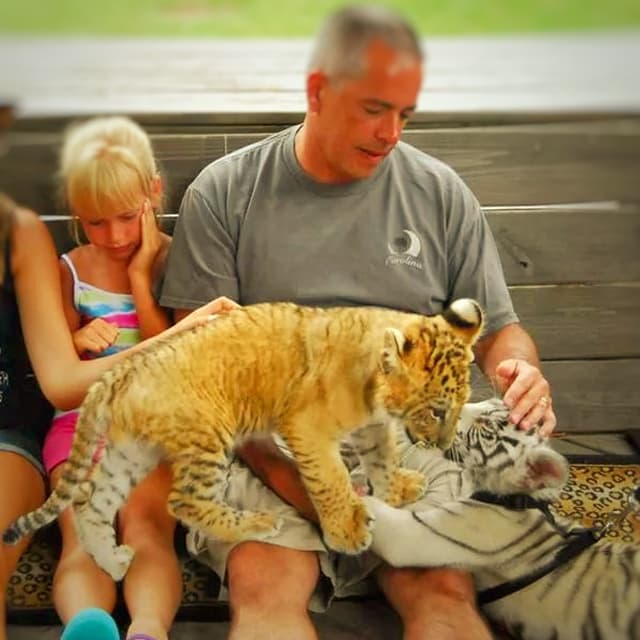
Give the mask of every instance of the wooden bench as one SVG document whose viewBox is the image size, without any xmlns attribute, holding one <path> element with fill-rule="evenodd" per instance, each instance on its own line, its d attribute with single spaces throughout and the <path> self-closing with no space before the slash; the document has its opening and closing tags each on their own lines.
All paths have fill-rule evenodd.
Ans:
<svg viewBox="0 0 640 640">
<path fill-rule="evenodd" d="M 539 346 L 545 372 L 551 382 L 561 432 L 619 434 L 640 426 L 640 182 L 640 115 L 593 115 L 551 117 L 525 122 L 492 120 L 434 123 L 419 115 L 406 131 L 403 139 L 450 164 L 468 183 L 482 203 L 495 236 L 516 310 Z M 11 136 L 11 151 L 0 163 L 0 187 L 45 216 L 61 251 L 70 246 L 65 213 L 56 202 L 53 177 L 63 120 L 46 129 L 20 121 Z M 168 184 L 167 220 L 170 231 L 185 187 L 207 163 L 290 123 L 264 125 L 261 132 L 246 131 L 242 124 L 202 127 L 172 125 L 168 134 L 157 117 L 150 122 L 140 121 L 150 132 Z M 478 393 L 487 393 L 478 379 Z"/>
<path fill-rule="evenodd" d="M 599 456 L 603 461 L 639 455 L 627 442 L 627 434 L 640 426 L 640 154 L 640 110 L 595 108 L 571 111 L 543 108 L 534 112 L 519 109 L 419 112 L 407 128 L 403 139 L 450 164 L 473 189 L 485 210 L 496 239 L 516 310 L 539 346 L 545 372 L 552 384 L 559 431 L 566 435 L 557 444 L 568 453 Z M 254 94 L 237 96 L 246 110 L 230 113 L 141 113 L 136 117 L 150 133 L 168 185 L 166 227 L 171 231 L 183 191 L 202 167 L 218 157 L 301 120 L 301 112 L 293 108 L 259 113 L 248 108 L 259 100 Z M 35 110 L 13 126 L 10 153 L 0 160 L 0 188 L 44 216 L 60 251 L 71 247 L 66 214 L 56 202 L 54 175 L 61 133 L 70 115 L 41 115 Z M 35 544 L 18 570 L 28 578 L 17 582 L 8 599 L 12 619 L 56 619 L 51 609 L 50 574 L 56 559 L 55 546 Z M 192 618 L 207 609 L 206 617 L 226 616 L 226 609 L 212 605 L 215 580 L 209 571 L 196 566 L 182 554 L 186 589 L 181 615 Z M 474 382 L 478 397 L 491 392 L 479 375 Z M 53 59 L 40 52 L 35 57 L 50 64 Z M 154 68 L 167 68 L 150 55 Z M 109 57 L 91 53 L 105 65 Z M 35 564 L 44 570 L 30 573 Z M 144 81 L 154 84 L 147 73 Z"/>
</svg>

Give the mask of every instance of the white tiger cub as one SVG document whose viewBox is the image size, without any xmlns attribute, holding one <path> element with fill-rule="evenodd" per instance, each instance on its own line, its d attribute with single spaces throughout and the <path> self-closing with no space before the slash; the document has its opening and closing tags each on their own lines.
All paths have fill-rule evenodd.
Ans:
<svg viewBox="0 0 640 640">
<path fill-rule="evenodd" d="M 521 577 L 549 563 L 568 541 L 585 530 L 575 524 L 524 504 L 517 510 L 470 497 L 481 491 L 500 496 L 528 496 L 544 503 L 556 500 L 568 476 L 568 462 L 534 432 L 525 433 L 508 422 L 508 411 L 499 399 L 466 405 L 462 413 L 454 446 L 445 453 L 433 450 L 432 455 L 450 458 L 462 466 L 447 468 L 445 472 L 458 475 L 459 498 L 432 506 L 421 500 L 419 508 L 396 509 L 373 497 L 364 497 L 368 507 L 376 519 L 371 550 L 393 566 L 455 566 L 472 572 L 479 592 Z M 525 640 L 640 640 L 640 545 L 615 543 L 601 539 L 568 562 L 520 590 L 483 606 L 483 611 L 493 620 L 501 623 L 518 638 Z"/>
<path fill-rule="evenodd" d="M 128 546 L 116 544 L 114 518 L 135 484 L 163 459 L 171 465 L 173 480 L 168 502 L 169 512 L 185 525 L 225 542 L 266 538 L 277 533 L 281 523 L 275 513 L 235 509 L 224 500 L 225 483 L 234 447 L 241 440 L 275 433 L 284 440 L 292 452 L 320 520 L 325 542 L 333 550 L 356 554 L 370 546 L 372 518 L 351 485 L 339 455 L 339 443 L 346 434 L 359 429 L 374 435 L 375 446 L 360 451 L 376 493 L 394 505 L 412 502 L 424 492 L 425 476 L 399 467 L 392 424 L 400 419 L 410 437 L 447 447 L 453 439 L 459 413 L 470 394 L 469 379 L 472 347 L 483 329 L 483 311 L 475 300 L 459 299 L 441 314 L 429 317 L 385 309 L 349 308 L 319 309 L 284 303 L 258 304 L 234 310 L 205 325 L 178 334 L 152 348 L 133 354 L 92 386 L 81 408 L 72 449 L 60 482 L 42 507 L 16 520 L 2 538 L 10 543 L 50 522 L 72 503 L 79 540 L 100 566 L 118 581 L 125 573 L 134 553 Z M 107 436 L 104 454 L 94 470 L 91 461 L 101 435 Z"/>
</svg>

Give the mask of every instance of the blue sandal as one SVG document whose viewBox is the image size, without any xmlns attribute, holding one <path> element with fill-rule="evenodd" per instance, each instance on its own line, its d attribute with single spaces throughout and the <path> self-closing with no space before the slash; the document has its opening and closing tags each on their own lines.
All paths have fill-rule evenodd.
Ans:
<svg viewBox="0 0 640 640">
<path fill-rule="evenodd" d="M 73 617 L 65 627 L 61 636 L 61 640 L 120 640 L 120 634 L 117 626 L 113 618 L 105 610 L 98 608 L 88 608 L 81 611 Z"/>
</svg>

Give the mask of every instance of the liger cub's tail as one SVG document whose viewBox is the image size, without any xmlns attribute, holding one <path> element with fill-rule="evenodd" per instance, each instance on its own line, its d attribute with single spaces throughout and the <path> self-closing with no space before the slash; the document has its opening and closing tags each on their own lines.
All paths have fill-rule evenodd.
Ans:
<svg viewBox="0 0 640 640">
<path fill-rule="evenodd" d="M 90 389 L 80 409 L 71 451 L 69 457 L 64 465 L 63 473 L 56 487 L 41 507 L 16 519 L 3 534 L 3 542 L 7 544 L 15 544 L 23 537 L 31 534 L 55 520 L 71 503 L 80 483 L 86 480 L 93 463 L 93 456 L 101 436 L 106 433 L 110 420 L 109 410 L 110 386 L 107 381 L 111 377 L 109 372 L 103 379 L 95 383 Z"/>
</svg>

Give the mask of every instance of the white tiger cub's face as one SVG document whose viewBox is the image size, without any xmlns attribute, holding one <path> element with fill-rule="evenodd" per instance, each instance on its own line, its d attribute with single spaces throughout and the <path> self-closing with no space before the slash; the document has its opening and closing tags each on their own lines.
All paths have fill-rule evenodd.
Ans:
<svg viewBox="0 0 640 640">
<path fill-rule="evenodd" d="M 468 403 L 462 410 L 455 440 L 446 457 L 460 464 L 471 477 L 476 490 L 485 490 L 498 495 L 523 493 L 544 501 L 552 501 L 557 499 L 562 488 L 567 482 L 569 471 L 568 461 L 563 456 L 551 448 L 546 438 L 541 437 L 536 430 L 526 431 L 519 429 L 508 420 L 509 410 L 500 399 L 492 399 L 477 403 Z"/>
<path fill-rule="evenodd" d="M 458 299 L 441 315 L 423 317 L 413 322 L 402 331 L 390 328 L 386 330 L 376 401 L 384 410 L 401 421 L 410 439 L 435 444 L 443 449 L 449 448 L 453 440 L 460 413 L 470 394 L 470 365 L 473 360 L 472 348 L 482 331 L 484 318 L 482 308 L 472 299 Z"/>
</svg>

